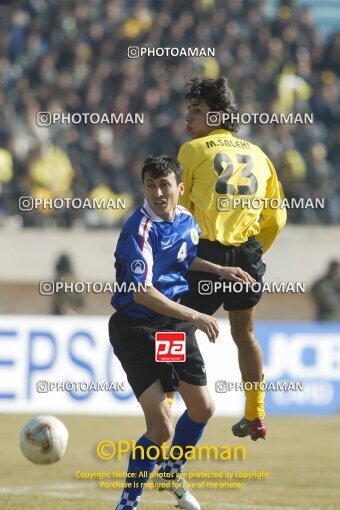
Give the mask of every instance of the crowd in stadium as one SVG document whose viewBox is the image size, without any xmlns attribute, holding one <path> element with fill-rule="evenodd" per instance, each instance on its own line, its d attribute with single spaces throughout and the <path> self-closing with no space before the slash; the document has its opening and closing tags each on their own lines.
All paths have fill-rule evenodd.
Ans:
<svg viewBox="0 0 340 510">
<path fill-rule="evenodd" d="M 20 9 L 11 4 L 1 5 L 0 49 L 0 222 L 26 226 L 82 226 L 95 227 L 120 225 L 128 211 L 58 210 L 17 211 L 19 196 L 50 197 L 127 196 L 132 207 L 142 199 L 140 172 L 146 155 L 165 153 L 176 157 L 180 145 L 188 139 L 184 119 L 186 111 L 185 86 L 193 75 L 215 78 L 221 75 L 228 77 L 241 112 L 297 112 L 314 114 L 314 123 L 302 125 L 244 125 L 237 135 L 258 144 L 273 161 L 287 197 L 325 197 L 325 209 L 300 209 L 288 211 L 288 223 L 340 224 L 340 110 L 339 106 L 340 32 L 323 39 L 309 10 L 286 0 L 273 19 L 265 16 L 265 2 L 258 0 L 195 0 L 183 3 L 169 0 L 43 0 L 37 2 L 30 0 Z M 38 111 L 57 112 L 144 113 L 144 124 L 99 125 L 81 124 L 76 125 L 56 124 L 42 128 L 35 123 Z M 137 59 L 127 59 L 127 47 L 145 45 L 162 47 L 215 47 L 215 57 L 145 57 Z"/>
</svg>

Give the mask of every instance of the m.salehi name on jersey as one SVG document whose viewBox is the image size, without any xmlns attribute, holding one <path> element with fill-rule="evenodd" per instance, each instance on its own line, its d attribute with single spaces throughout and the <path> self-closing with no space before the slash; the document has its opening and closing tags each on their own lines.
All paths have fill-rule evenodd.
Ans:
<svg viewBox="0 0 340 510">
<path fill-rule="evenodd" d="M 216 140 L 211 140 L 206 142 L 207 149 L 208 148 L 209 148 L 221 146 L 225 146 L 229 147 L 246 149 L 250 149 L 250 145 L 248 142 L 240 140 L 235 141 L 233 140 L 222 139 L 218 139 Z"/>
</svg>

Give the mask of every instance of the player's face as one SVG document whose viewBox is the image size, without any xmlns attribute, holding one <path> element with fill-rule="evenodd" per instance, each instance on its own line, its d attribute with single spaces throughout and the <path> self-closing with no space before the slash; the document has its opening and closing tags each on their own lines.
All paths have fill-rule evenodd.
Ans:
<svg viewBox="0 0 340 510">
<path fill-rule="evenodd" d="M 203 137 L 208 135 L 212 131 L 219 128 L 217 127 L 212 127 L 206 124 L 206 115 L 211 109 L 206 102 L 196 99 L 191 99 L 188 105 L 188 111 L 186 117 L 186 123 L 187 129 L 193 139 Z"/>
<path fill-rule="evenodd" d="M 174 173 L 171 173 L 165 176 L 158 178 L 153 178 L 151 174 L 147 172 L 144 178 L 144 188 L 145 196 L 152 210 L 160 217 L 165 220 L 170 221 L 174 219 L 179 196 L 183 194 L 184 188 L 183 183 L 177 184 L 176 178 Z"/>
</svg>

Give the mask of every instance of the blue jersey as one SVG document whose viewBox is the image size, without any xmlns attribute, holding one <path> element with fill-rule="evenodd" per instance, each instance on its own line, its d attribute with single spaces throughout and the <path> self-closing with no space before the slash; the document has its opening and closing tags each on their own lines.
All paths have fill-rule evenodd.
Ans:
<svg viewBox="0 0 340 510">
<path fill-rule="evenodd" d="M 112 306 L 126 315 L 135 318 L 156 318 L 160 314 L 134 302 L 133 288 L 141 285 L 152 286 L 172 301 L 177 301 L 188 289 L 186 274 L 190 265 L 196 256 L 200 230 L 192 215 L 183 207 L 177 206 L 173 222 L 162 220 L 151 208 L 146 200 L 143 206 L 135 211 L 127 221 L 121 232 L 117 245 L 115 255 L 116 280 L 120 288 L 122 284 L 126 284 L 127 292 L 118 291 L 113 294 L 111 301 Z M 133 289 L 129 291 L 129 286 Z"/>
</svg>

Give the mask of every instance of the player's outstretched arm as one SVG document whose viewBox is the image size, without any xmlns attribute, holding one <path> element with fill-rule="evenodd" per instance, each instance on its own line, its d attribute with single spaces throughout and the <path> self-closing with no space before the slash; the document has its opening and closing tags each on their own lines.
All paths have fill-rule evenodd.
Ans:
<svg viewBox="0 0 340 510">
<path fill-rule="evenodd" d="M 219 334 L 219 329 L 218 324 L 215 318 L 198 312 L 192 309 L 172 301 L 162 294 L 155 288 L 153 286 L 149 286 L 146 291 L 134 292 L 134 298 L 135 302 L 148 308 L 155 312 L 165 316 L 189 322 L 202 331 L 208 336 L 210 342 L 215 342 Z"/>
<path fill-rule="evenodd" d="M 223 279 L 227 279 L 226 280 L 250 284 L 255 282 L 255 279 L 249 275 L 250 274 L 238 267 L 220 266 L 199 257 L 196 257 L 192 262 L 189 268 L 191 271 L 195 271 L 208 272 L 216 275 Z"/>
</svg>

